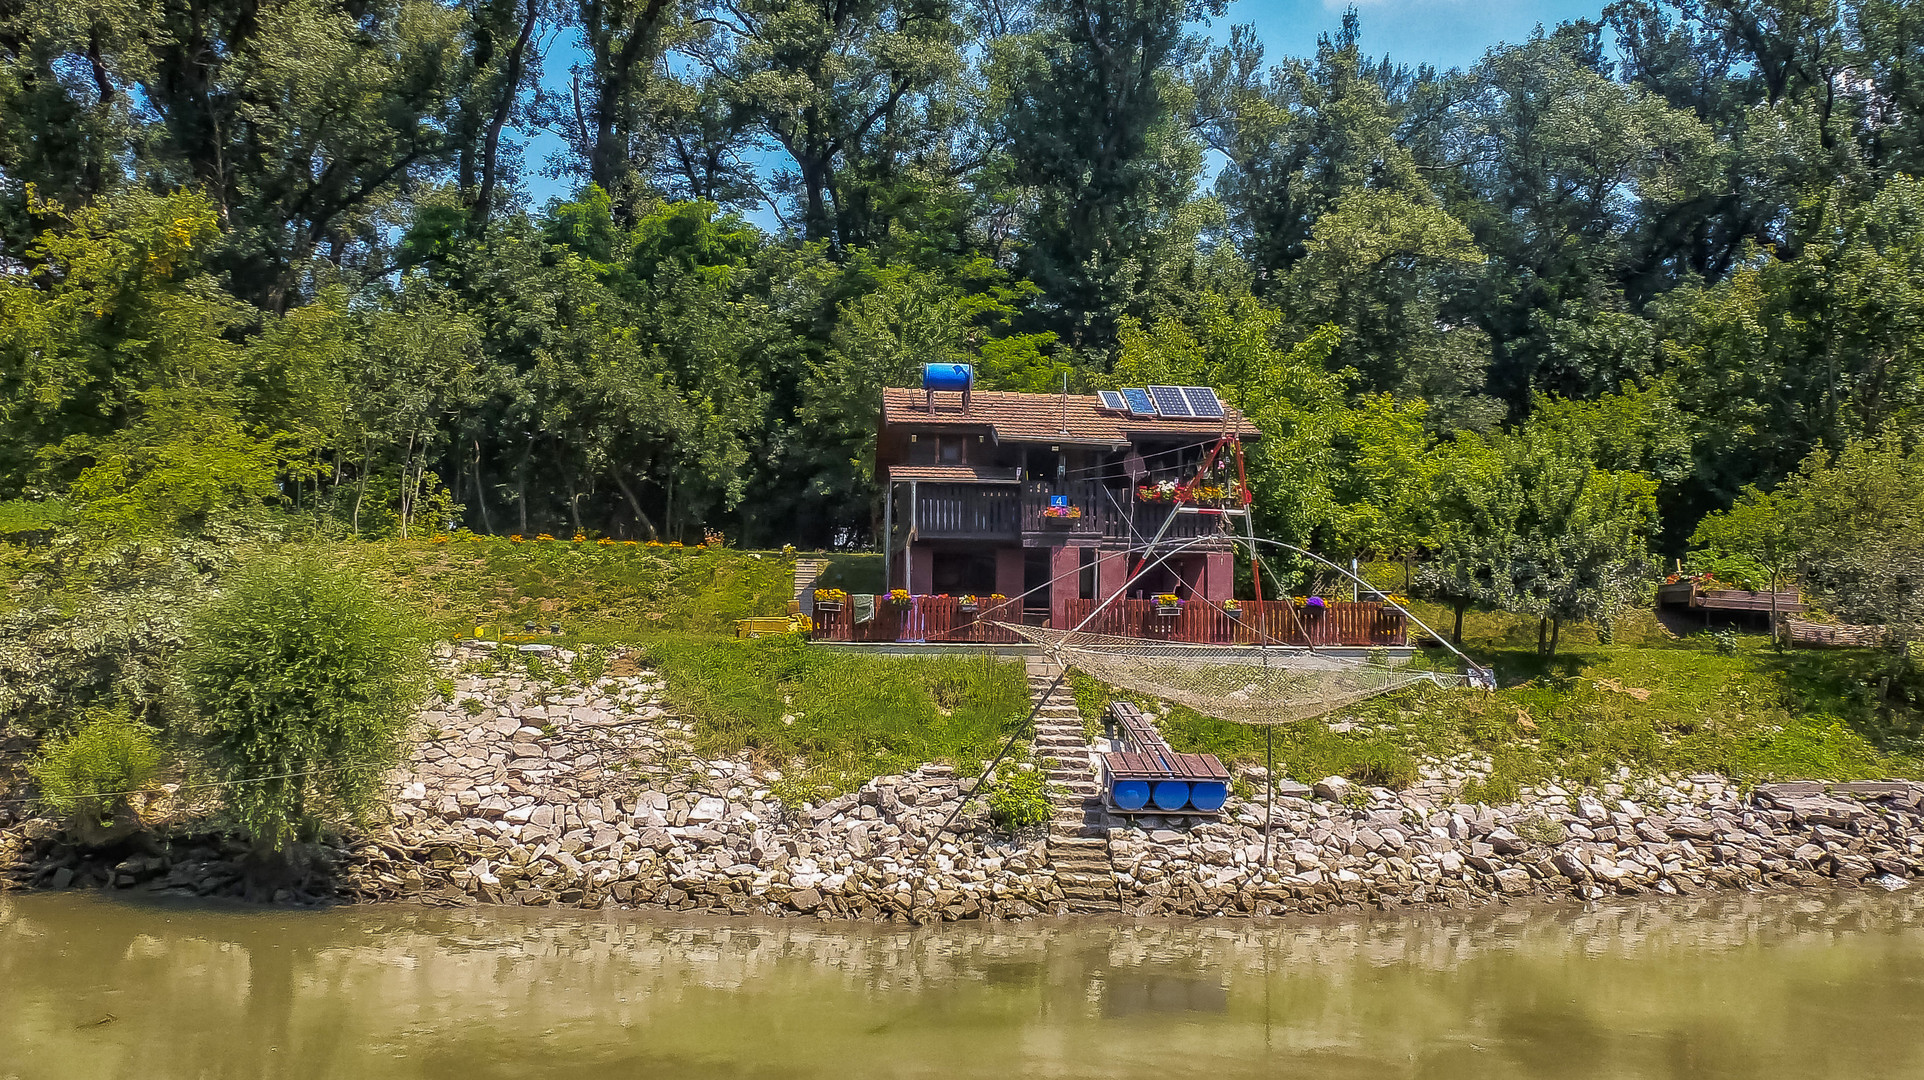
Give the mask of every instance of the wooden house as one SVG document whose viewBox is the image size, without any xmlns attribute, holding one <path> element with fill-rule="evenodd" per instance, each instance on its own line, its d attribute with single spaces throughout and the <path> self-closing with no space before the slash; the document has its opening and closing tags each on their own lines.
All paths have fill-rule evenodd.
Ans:
<svg viewBox="0 0 1924 1080">
<path fill-rule="evenodd" d="M 1002 595 L 1018 602 L 1025 621 L 1066 625 L 1069 613 L 1124 586 L 1134 563 L 1153 560 L 1152 539 L 1164 550 L 1201 540 L 1128 586 L 1130 599 L 1171 592 L 1185 599 L 1228 600 L 1233 594 L 1233 550 L 1220 536 L 1225 523 L 1241 531 L 1240 518 L 1177 512 L 1173 502 L 1143 496 L 1142 488 L 1164 481 L 1188 484 L 1207 455 L 1225 436 L 1247 443 L 1261 438 L 1256 428 L 1207 388 L 1158 387 L 1090 395 L 974 391 L 964 377 L 953 382 L 884 391 L 876 453 L 877 477 L 885 492 L 884 533 L 888 585 L 916 595 Z"/>
</svg>

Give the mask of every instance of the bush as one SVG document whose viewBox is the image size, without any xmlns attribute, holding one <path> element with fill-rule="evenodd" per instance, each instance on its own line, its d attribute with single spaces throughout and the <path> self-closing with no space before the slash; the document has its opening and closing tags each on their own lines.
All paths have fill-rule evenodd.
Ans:
<svg viewBox="0 0 1924 1080">
<path fill-rule="evenodd" d="M 1045 772 L 1039 767 L 1025 767 L 1020 764 L 1006 764 L 1000 767 L 992 780 L 987 800 L 991 817 L 1002 827 L 1012 830 L 1045 824 L 1052 818 L 1053 810 Z"/>
<path fill-rule="evenodd" d="M 263 852 L 278 853 L 296 840 L 310 838 L 325 818 L 357 816 L 375 802 L 382 775 L 397 763 L 407 723 L 428 685 L 423 636 L 417 627 L 353 577 L 309 557 L 259 560 L 238 575 L 227 592 L 198 613 L 183 670 L 183 681 L 199 707 L 199 724 L 213 770 L 228 785 L 226 799 L 231 814 Z"/>
<path fill-rule="evenodd" d="M 122 712 L 96 711 L 72 736 L 47 742 L 29 768 L 40 788 L 40 800 L 50 811 L 70 817 L 69 830 L 82 845 L 95 846 L 111 842 L 139 828 L 140 823 L 130 798 L 149 784 L 160 768 L 161 756 L 148 729 Z"/>
</svg>

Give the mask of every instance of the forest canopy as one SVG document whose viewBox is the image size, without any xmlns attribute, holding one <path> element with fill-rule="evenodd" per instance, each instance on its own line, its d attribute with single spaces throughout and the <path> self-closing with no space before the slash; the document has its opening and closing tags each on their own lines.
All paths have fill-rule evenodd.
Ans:
<svg viewBox="0 0 1924 1080">
<path fill-rule="evenodd" d="M 1270 56 L 1247 27 L 1208 41 L 1203 24 L 1235 18 L 1221 0 L 861 0 L 832 3 L 761 0 L 216 0 L 0 7 L 0 503 L 8 519 L 59 520 L 124 541 L 232 535 L 295 520 L 348 536 L 543 532 L 811 547 L 871 543 L 878 517 L 871 448 L 881 388 L 909 383 L 923 361 L 970 361 L 990 389 L 1082 390 L 1161 378 L 1217 385 L 1267 432 L 1255 480 L 1268 529 L 1333 555 L 1426 552 L 1444 596 L 1475 594 L 1579 619 L 1648 553 L 1681 554 L 1702 519 L 1874 445 L 1908 462 L 1924 412 L 1924 8 L 1902 0 L 1623 0 L 1446 72 L 1364 54 L 1352 11 L 1306 56 Z M 530 186 L 545 175 L 573 194 L 537 205 Z M 557 135 L 562 152 L 534 160 L 533 134 Z"/>
</svg>

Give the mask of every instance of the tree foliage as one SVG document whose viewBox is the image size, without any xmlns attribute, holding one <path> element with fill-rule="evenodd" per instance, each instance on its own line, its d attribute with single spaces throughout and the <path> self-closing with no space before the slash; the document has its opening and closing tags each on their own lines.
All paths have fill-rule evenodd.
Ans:
<svg viewBox="0 0 1924 1080">
<path fill-rule="evenodd" d="M 1550 621 L 1597 617 L 1631 591 L 1626 546 L 1646 541 L 1677 557 L 1701 521 L 1867 439 L 1908 449 L 1923 439 L 1924 113 L 1915 5 L 1881 0 L 1795 6 L 1768 0 L 1622 0 L 1445 72 L 1367 54 L 1351 11 L 1304 56 L 1270 56 L 1248 26 L 1218 32 L 1214 0 L 866 0 L 840 4 L 721 0 L 212 3 L 18 4 L 0 10 L 0 500 L 50 506 L 94 554 L 314 531 L 363 536 L 431 536 L 453 528 L 691 541 L 715 529 L 744 544 L 863 545 L 875 536 L 874 403 L 926 361 L 973 362 L 985 388 L 1039 391 L 1169 381 L 1215 384 L 1265 430 L 1252 481 L 1267 529 L 1332 555 L 1390 554 L 1434 561 L 1434 589 L 1464 602 L 1527 604 Z M 529 193 L 543 176 L 567 194 L 537 207 Z"/>
</svg>

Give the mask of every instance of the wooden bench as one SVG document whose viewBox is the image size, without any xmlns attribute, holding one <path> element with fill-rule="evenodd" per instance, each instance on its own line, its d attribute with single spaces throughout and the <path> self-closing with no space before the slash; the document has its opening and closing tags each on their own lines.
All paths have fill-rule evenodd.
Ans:
<svg viewBox="0 0 1924 1080">
<path fill-rule="evenodd" d="M 1220 814 L 1227 798 L 1230 774 L 1215 755 L 1178 753 L 1171 749 L 1149 718 L 1133 703 L 1112 701 L 1106 713 L 1129 749 L 1102 754 L 1104 796 L 1110 810 L 1123 814 L 1189 813 L 1212 816 Z"/>
</svg>

